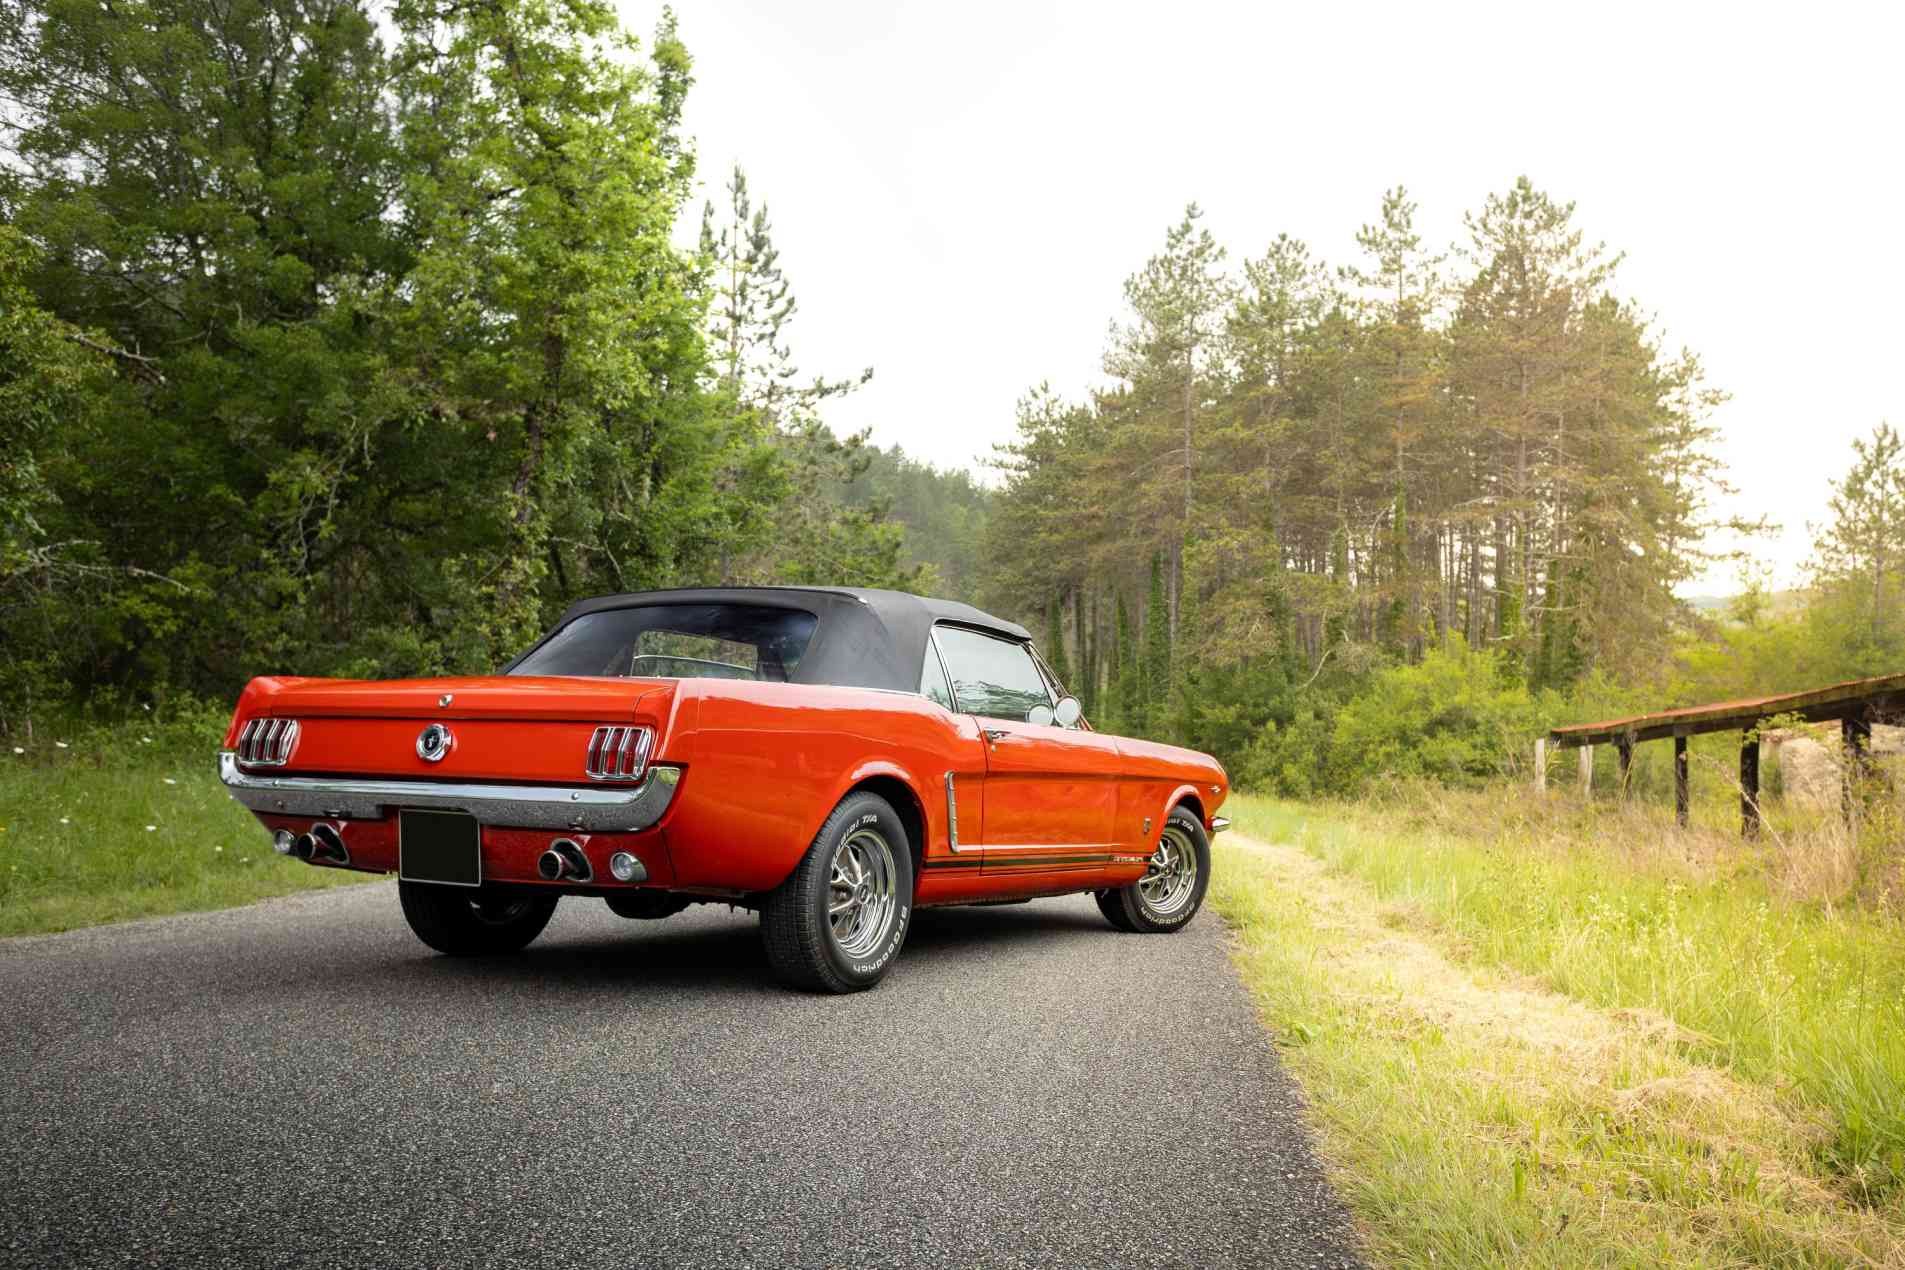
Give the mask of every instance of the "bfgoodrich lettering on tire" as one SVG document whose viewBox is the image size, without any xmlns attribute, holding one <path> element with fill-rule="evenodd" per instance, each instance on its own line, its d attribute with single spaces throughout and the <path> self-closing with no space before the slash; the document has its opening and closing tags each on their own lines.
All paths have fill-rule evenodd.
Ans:
<svg viewBox="0 0 1905 1270">
<path fill-rule="evenodd" d="M 864 792 L 849 796 L 833 811 L 796 869 L 762 904 L 761 930 L 768 959 L 776 975 L 791 987 L 840 993 L 869 989 L 882 978 L 899 952 L 910 924 L 914 878 L 912 848 L 899 817 L 882 797 Z"/>
<path fill-rule="evenodd" d="M 1181 929 L 1189 923 L 1201 906 L 1209 881 L 1210 855 L 1208 835 L 1195 815 L 1181 806 L 1171 812 L 1148 864 L 1146 874 L 1138 881 L 1123 888 L 1098 892 L 1095 897 L 1106 918 L 1121 930 L 1143 933 L 1163 933 Z"/>
</svg>

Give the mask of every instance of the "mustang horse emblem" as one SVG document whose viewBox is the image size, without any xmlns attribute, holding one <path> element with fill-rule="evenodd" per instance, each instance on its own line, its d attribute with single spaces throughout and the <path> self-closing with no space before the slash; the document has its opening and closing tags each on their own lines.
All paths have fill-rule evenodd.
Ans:
<svg viewBox="0 0 1905 1270">
<path fill-rule="evenodd" d="M 453 746 L 454 739 L 449 727 L 439 723 L 432 723 L 424 728 L 417 738 L 416 751 L 419 757 L 428 762 L 440 762 Z"/>
</svg>

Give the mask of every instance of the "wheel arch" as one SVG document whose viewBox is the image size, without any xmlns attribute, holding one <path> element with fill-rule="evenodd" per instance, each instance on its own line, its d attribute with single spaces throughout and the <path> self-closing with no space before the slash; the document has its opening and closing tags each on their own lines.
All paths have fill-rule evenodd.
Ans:
<svg viewBox="0 0 1905 1270">
<path fill-rule="evenodd" d="M 1180 807 L 1188 808 L 1203 827 L 1208 831 L 1209 821 L 1201 796 L 1194 786 L 1184 785 L 1175 790 L 1167 802 L 1164 816 L 1169 817 L 1170 812 Z"/>
<path fill-rule="evenodd" d="M 827 815 L 844 800 L 859 792 L 870 792 L 882 797 L 893 807 L 907 833 L 912 860 L 914 891 L 918 889 L 928 830 L 924 803 L 910 774 L 890 763 L 877 762 L 864 765 L 852 774 L 847 785 L 828 809 Z"/>
</svg>

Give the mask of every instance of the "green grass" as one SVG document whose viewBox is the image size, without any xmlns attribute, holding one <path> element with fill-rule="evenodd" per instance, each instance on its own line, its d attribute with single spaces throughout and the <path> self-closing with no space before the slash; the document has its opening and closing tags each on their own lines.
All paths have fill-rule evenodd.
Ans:
<svg viewBox="0 0 1905 1270">
<path fill-rule="evenodd" d="M 277 895 L 369 880 L 373 875 L 312 867 L 277 855 L 255 818 L 229 798 L 214 771 L 215 734 L 201 748 L 140 742 L 136 726 L 115 733 L 124 754 L 103 761 L 92 756 L 109 752 L 98 736 L 70 740 L 63 750 L 53 739 L 0 747 L 0 936 L 42 933 L 138 917 L 234 906 Z"/>
<path fill-rule="evenodd" d="M 1795 893 L 1795 881 L 1846 872 L 1793 867 L 1772 854 L 1833 847 L 1799 840 L 1754 851 L 1723 835 L 1678 835 L 1659 813 L 1502 792 L 1466 796 L 1414 789 L 1382 806 L 1303 806 L 1239 796 L 1226 806 L 1243 836 L 1296 846 L 1321 869 L 1309 884 L 1275 875 L 1259 856 L 1228 849 L 1212 898 L 1240 933 L 1239 961 L 1313 1098 L 1344 1187 L 1381 1257 L 1406 1264 L 1438 1264 L 1859 1264 L 1905 1257 L 1905 929 L 1894 912 Z M 1413 983 L 1397 949 L 1434 947 L 1458 979 Z M 1345 889 L 1374 924 L 1358 925 L 1316 898 L 1324 887 Z M 1587 1042 L 1527 1043 L 1527 1036 L 1572 1029 L 1589 1033 Z M 1524 984 L 1553 1006 L 1522 1014 Z M 1511 1002 L 1502 1022 L 1475 1001 Z"/>
</svg>

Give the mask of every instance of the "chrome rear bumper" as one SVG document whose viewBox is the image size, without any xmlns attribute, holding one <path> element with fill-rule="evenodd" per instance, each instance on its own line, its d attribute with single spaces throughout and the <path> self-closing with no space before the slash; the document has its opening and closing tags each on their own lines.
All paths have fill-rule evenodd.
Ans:
<svg viewBox="0 0 1905 1270">
<path fill-rule="evenodd" d="M 447 783 L 370 778 L 255 775 L 240 771 L 233 751 L 219 752 L 219 776 L 233 798 L 255 813 L 361 820 L 381 819 L 396 807 L 462 811 L 474 815 L 482 824 L 502 827 L 603 832 L 639 832 L 655 825 L 672 803 L 681 769 L 666 765 L 651 765 L 641 783 L 625 787 Z"/>
</svg>

